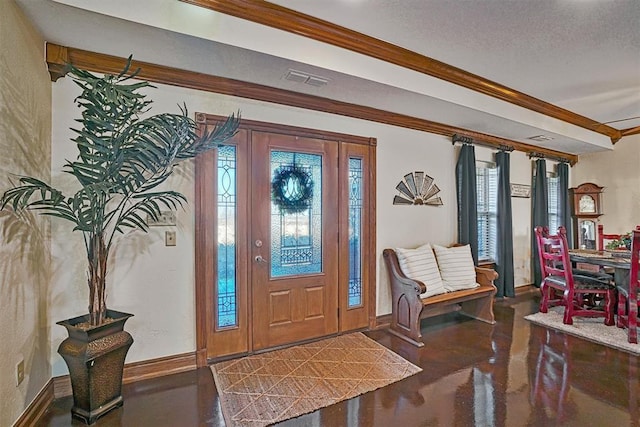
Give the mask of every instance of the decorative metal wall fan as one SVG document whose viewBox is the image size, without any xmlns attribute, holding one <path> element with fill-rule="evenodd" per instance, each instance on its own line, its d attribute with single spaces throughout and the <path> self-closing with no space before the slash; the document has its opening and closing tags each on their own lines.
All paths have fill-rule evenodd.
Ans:
<svg viewBox="0 0 640 427">
<path fill-rule="evenodd" d="M 431 205 L 438 206 L 443 205 L 441 198 L 437 196 L 440 191 L 433 178 L 421 171 L 414 171 L 416 172 L 405 174 L 403 180 L 399 182 L 396 188 L 400 193 L 393 198 L 393 205 Z"/>
</svg>

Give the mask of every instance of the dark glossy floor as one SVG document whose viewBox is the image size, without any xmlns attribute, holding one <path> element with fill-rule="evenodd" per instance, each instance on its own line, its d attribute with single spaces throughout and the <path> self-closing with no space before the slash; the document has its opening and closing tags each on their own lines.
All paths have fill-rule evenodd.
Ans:
<svg viewBox="0 0 640 427">
<path fill-rule="evenodd" d="M 426 346 L 420 350 L 405 344 L 382 330 L 367 334 L 424 369 L 421 373 L 381 389 L 280 424 L 286 426 L 510 426 L 640 426 L 639 357 L 550 331 L 523 320 L 524 315 L 537 311 L 538 292 L 531 292 L 512 299 L 497 302 L 495 308 L 497 324 L 493 326 L 455 316 L 423 321 L 423 332 Z M 99 419 L 95 426 L 159 427 L 170 426 L 224 426 L 213 378 L 208 368 L 192 372 L 131 384 L 124 387 L 125 406 Z M 70 417 L 71 398 L 56 400 L 40 425 L 46 426 L 82 425 Z"/>
</svg>

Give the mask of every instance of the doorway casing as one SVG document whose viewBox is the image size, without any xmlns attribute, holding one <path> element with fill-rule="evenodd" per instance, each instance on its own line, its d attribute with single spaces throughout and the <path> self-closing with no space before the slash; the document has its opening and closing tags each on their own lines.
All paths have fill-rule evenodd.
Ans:
<svg viewBox="0 0 640 427">
<path fill-rule="evenodd" d="M 337 218 L 338 230 L 337 248 L 327 248 L 338 252 L 337 277 L 338 334 L 350 331 L 376 327 L 376 288 L 375 189 L 376 139 L 290 126 L 253 121 L 243 119 L 238 133 L 231 143 L 235 145 L 238 157 L 237 190 L 236 237 L 238 324 L 230 328 L 216 328 L 214 320 L 216 295 L 215 285 L 217 274 L 215 260 L 217 256 L 216 220 L 211 210 L 216 197 L 215 189 L 216 177 L 216 150 L 200 155 L 196 160 L 195 186 L 196 276 L 196 320 L 197 366 L 205 366 L 212 360 L 253 352 L 252 317 L 251 263 L 252 259 L 251 196 L 252 169 L 251 148 L 253 135 L 273 134 L 282 136 L 283 140 L 308 139 L 320 140 L 326 144 L 337 144 L 329 152 L 338 154 L 336 161 L 338 210 Z M 362 302 L 356 307 L 348 305 L 349 266 L 347 262 L 349 251 L 349 187 L 348 170 L 349 160 L 353 158 L 362 160 L 362 201 L 361 250 Z M 224 119 L 220 116 L 197 113 L 196 118 L 200 133 Z"/>
</svg>

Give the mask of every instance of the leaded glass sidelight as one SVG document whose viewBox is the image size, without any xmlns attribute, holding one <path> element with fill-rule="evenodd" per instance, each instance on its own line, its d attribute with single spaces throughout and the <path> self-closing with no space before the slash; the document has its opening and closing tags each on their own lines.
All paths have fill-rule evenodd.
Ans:
<svg viewBox="0 0 640 427">
<path fill-rule="evenodd" d="M 217 312 L 216 323 L 218 328 L 237 326 L 237 291 L 236 268 L 236 242 L 235 238 L 236 232 L 237 191 L 236 178 L 236 146 L 224 145 L 217 148 L 218 159 L 217 164 L 217 290 Z"/>
<path fill-rule="evenodd" d="M 363 192 L 363 180 L 362 159 L 356 158 L 349 158 L 349 173 L 348 177 L 349 193 L 349 273 L 348 306 L 351 307 L 362 305 L 362 269 L 361 254 L 362 250 L 361 245 L 362 217 L 363 200 L 362 196 Z"/>
<path fill-rule="evenodd" d="M 279 151 L 271 151 L 271 160 L 272 193 L 271 202 L 271 277 L 281 277 L 293 275 L 318 273 L 322 271 L 322 155 Z"/>
</svg>

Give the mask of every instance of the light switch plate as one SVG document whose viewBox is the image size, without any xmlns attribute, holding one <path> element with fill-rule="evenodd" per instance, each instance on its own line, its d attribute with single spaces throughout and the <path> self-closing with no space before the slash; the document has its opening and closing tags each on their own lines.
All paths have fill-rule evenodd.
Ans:
<svg viewBox="0 0 640 427">
<path fill-rule="evenodd" d="M 165 234 L 165 246 L 176 246 L 176 232 L 174 231 L 166 231 Z"/>
</svg>

